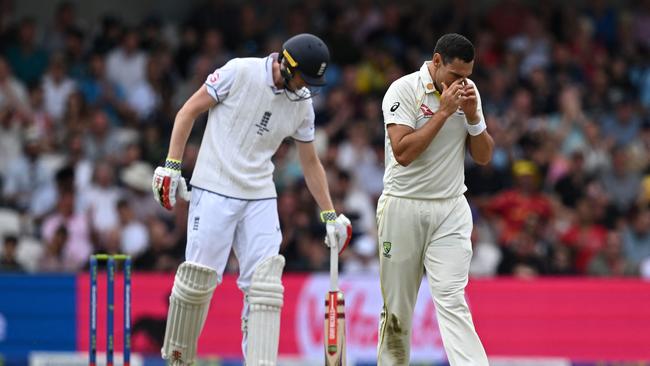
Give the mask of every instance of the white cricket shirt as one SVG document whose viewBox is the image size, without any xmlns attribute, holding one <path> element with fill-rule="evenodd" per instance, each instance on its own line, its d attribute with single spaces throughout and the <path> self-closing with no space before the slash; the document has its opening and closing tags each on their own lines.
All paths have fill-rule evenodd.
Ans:
<svg viewBox="0 0 650 366">
<path fill-rule="evenodd" d="M 314 113 L 311 99 L 293 102 L 288 99 L 283 90 L 278 90 L 274 85 L 272 75 L 272 64 L 277 58 L 277 53 L 264 58 L 235 58 L 208 76 L 205 85 L 210 95 L 218 101 L 217 105 L 209 110 L 208 119 L 191 182 L 192 185 L 225 196 L 248 200 L 266 199 L 276 197 L 275 185 L 272 179 L 274 168 L 271 158 L 283 140 L 288 137 L 305 142 L 314 141 Z"/>
<path fill-rule="evenodd" d="M 466 120 L 464 113 L 460 109 L 447 119 L 443 126 L 422 154 L 406 167 L 400 165 L 394 157 L 387 129 L 385 136 L 385 169 L 383 194 L 393 196 L 418 199 L 442 199 L 456 197 L 468 190 L 464 184 L 464 163 L 466 140 L 468 134 L 464 125 Z M 424 63 L 419 71 L 404 76 L 392 83 L 384 97 L 382 105 L 385 127 L 389 124 L 402 124 L 419 130 L 439 108 L 440 99 L 428 70 L 429 61 Z M 478 89 L 476 92 L 478 103 L 478 113 L 484 121 Z M 468 82 L 476 87 L 472 81 L 467 78 Z"/>
</svg>

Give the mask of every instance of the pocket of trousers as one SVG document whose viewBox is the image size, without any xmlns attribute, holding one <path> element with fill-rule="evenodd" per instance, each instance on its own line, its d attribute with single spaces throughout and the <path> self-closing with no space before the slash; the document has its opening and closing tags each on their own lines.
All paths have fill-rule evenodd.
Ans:
<svg viewBox="0 0 650 366">
<path fill-rule="evenodd" d="M 381 196 L 378 203 L 377 209 L 377 213 L 376 217 L 378 233 L 378 238 L 382 237 L 383 236 L 384 226 L 384 220 L 385 212 L 389 204 L 390 198 L 390 196 Z"/>
<path fill-rule="evenodd" d="M 191 200 L 190 204 L 195 207 L 198 206 L 199 203 L 203 194 L 205 191 L 202 189 L 201 189 L 194 187 L 192 190 Z"/>
</svg>

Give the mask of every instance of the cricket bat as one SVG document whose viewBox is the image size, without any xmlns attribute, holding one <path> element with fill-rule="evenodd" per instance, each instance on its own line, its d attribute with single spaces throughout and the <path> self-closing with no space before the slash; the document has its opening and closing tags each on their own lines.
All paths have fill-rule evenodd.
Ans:
<svg viewBox="0 0 650 366">
<path fill-rule="evenodd" d="M 346 366 L 346 361 L 345 317 L 345 305 L 343 292 L 338 289 L 338 249 L 335 244 L 337 241 L 334 233 L 328 233 L 328 241 L 332 244 L 330 247 L 330 288 L 325 300 L 324 348 L 325 352 L 325 366 Z"/>
</svg>

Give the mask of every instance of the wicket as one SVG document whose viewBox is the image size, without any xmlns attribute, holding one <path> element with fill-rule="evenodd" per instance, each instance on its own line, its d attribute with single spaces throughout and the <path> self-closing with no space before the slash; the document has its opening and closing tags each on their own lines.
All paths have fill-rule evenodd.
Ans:
<svg viewBox="0 0 650 366">
<path fill-rule="evenodd" d="M 131 320 L 130 321 L 131 268 L 131 258 L 129 255 L 119 254 L 114 255 L 104 254 L 95 254 L 90 257 L 90 332 L 89 359 L 89 366 L 96 366 L 97 342 L 97 283 L 98 261 L 106 261 L 107 281 L 107 319 L 106 330 L 107 334 L 106 359 L 106 366 L 114 366 L 114 304 L 115 268 L 115 261 L 123 261 L 124 284 L 123 293 L 124 320 L 123 335 L 124 344 L 123 355 L 123 366 L 130 366 Z"/>
</svg>

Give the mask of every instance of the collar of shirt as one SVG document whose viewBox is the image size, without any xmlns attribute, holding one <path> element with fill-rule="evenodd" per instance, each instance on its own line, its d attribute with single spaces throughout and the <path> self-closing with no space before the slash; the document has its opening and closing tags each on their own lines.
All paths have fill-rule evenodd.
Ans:
<svg viewBox="0 0 650 366">
<path fill-rule="evenodd" d="M 274 82 L 273 79 L 273 62 L 276 62 L 278 58 L 278 53 L 272 53 L 267 57 L 266 62 L 266 77 L 267 83 L 272 90 L 275 94 L 280 94 L 283 90 L 276 87 Z"/>
<path fill-rule="evenodd" d="M 420 70 L 420 78 L 426 93 L 433 93 L 439 97 L 440 93 L 436 90 L 434 85 L 433 80 L 429 72 L 428 66 L 431 64 L 431 61 L 425 61 L 422 66 Z"/>
</svg>

